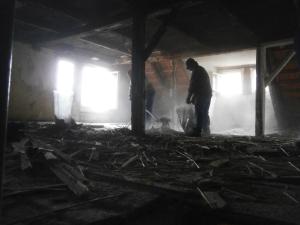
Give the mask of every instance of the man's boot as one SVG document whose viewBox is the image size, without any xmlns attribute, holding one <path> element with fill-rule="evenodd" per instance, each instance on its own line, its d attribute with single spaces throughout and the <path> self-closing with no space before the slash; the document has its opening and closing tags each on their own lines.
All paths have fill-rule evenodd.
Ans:
<svg viewBox="0 0 300 225">
<path fill-rule="evenodd" d="M 210 136 L 211 133 L 210 128 L 211 127 L 207 127 L 203 129 L 203 135 L 206 136 Z"/>
<path fill-rule="evenodd" d="M 201 137 L 201 131 L 199 131 L 199 129 L 194 128 L 189 134 L 188 132 L 188 136 L 193 137 Z"/>
</svg>

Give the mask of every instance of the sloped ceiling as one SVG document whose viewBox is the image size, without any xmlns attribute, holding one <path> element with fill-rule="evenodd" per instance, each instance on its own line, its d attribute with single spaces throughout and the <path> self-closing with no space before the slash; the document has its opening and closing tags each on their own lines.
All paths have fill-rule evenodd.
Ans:
<svg viewBox="0 0 300 225">
<path fill-rule="evenodd" d="M 296 10 L 293 0 L 192 0 L 188 1 L 180 0 L 148 0 L 142 2 L 146 7 L 148 16 L 147 25 L 147 41 L 149 41 L 168 14 L 172 8 L 178 9 L 178 13 L 169 22 L 168 29 L 155 49 L 167 54 L 179 56 L 198 55 L 203 55 L 250 48 L 254 48 L 258 43 L 278 40 L 293 37 L 297 27 Z M 126 0 L 38 0 L 19 0 L 17 6 L 15 39 L 32 45 L 56 49 L 65 49 L 91 57 L 97 56 L 113 63 L 123 56 L 130 56 L 132 27 L 131 29 L 132 8 L 136 1 Z"/>
</svg>

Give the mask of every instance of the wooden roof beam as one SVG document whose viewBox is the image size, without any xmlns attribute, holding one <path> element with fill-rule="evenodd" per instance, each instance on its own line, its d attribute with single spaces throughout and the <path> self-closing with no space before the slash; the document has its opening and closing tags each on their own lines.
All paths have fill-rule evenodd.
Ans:
<svg viewBox="0 0 300 225">
<path fill-rule="evenodd" d="M 178 11 L 178 9 L 177 8 L 173 8 L 171 12 L 169 14 L 164 20 L 162 24 L 160 26 L 157 31 L 152 37 L 147 46 L 145 49 L 145 54 L 144 56 L 146 61 L 149 56 L 150 56 L 152 52 L 155 48 L 161 39 L 162 37 L 165 33 L 170 22 L 176 15 Z"/>
</svg>

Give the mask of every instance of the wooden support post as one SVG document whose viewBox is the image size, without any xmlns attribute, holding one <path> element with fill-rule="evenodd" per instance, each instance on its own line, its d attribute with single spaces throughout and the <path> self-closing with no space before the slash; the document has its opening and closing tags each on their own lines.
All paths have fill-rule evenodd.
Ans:
<svg viewBox="0 0 300 225">
<path fill-rule="evenodd" d="M 177 103 L 176 105 L 177 95 L 177 89 L 176 91 L 177 85 L 176 75 L 177 71 L 177 67 L 176 63 L 174 59 L 172 59 L 172 71 L 171 94 L 170 92 L 171 96 L 172 106 L 171 112 L 171 116 L 173 124 L 175 125 L 177 121 L 176 109 Z"/>
<path fill-rule="evenodd" d="M 144 135 L 145 133 L 145 72 L 145 61 L 144 57 L 145 47 L 145 24 L 146 16 L 141 7 L 136 7 L 134 11 L 133 20 L 133 25 L 132 48 L 132 74 L 131 79 L 132 85 L 131 89 L 132 93 L 131 105 L 132 115 L 131 120 L 132 130 L 135 135 Z"/>
<path fill-rule="evenodd" d="M 298 28 L 300 28 L 300 14 L 299 16 L 300 10 L 300 1 L 298 0 L 294 0 L 294 6 L 295 4 L 297 18 Z"/>
<path fill-rule="evenodd" d="M 257 48 L 256 55 L 256 75 L 257 73 L 256 80 L 256 112 L 255 131 L 255 135 L 258 136 L 264 136 L 265 114 L 265 87 L 264 83 L 265 65 L 265 60 L 266 56 L 265 52 L 265 48 L 264 48 L 260 46 Z"/>
<path fill-rule="evenodd" d="M 1 51 L 0 62 L 0 86 L 1 84 L 0 93 L 0 171 L 0 211 L 2 208 L 3 187 L 4 173 L 4 157 L 6 145 L 6 135 L 7 125 L 8 105 L 9 101 L 10 81 L 11 74 L 12 54 L 13 32 L 14 9 L 15 4 L 15 0 L 5 0 L 0 2 L 0 18 L 1 24 L 0 47 Z"/>
</svg>

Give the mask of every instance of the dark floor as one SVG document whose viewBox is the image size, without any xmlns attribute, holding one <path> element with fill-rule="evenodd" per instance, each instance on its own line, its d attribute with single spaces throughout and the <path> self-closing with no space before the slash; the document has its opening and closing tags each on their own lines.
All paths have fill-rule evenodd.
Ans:
<svg viewBox="0 0 300 225">
<path fill-rule="evenodd" d="M 272 135 L 262 139 L 244 136 L 215 136 L 196 138 L 191 138 L 170 130 L 163 133 L 158 130 L 151 130 L 145 137 L 137 138 L 127 129 L 110 129 L 88 126 L 59 127 L 55 125 L 31 123 L 23 124 L 9 123 L 9 140 L 6 157 L 5 197 L 2 224 L 154 224 L 212 224 L 300 224 L 300 163 L 299 152 L 295 144 L 295 138 Z"/>
</svg>

